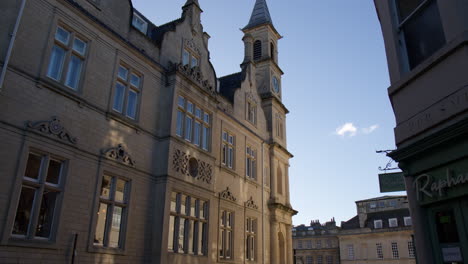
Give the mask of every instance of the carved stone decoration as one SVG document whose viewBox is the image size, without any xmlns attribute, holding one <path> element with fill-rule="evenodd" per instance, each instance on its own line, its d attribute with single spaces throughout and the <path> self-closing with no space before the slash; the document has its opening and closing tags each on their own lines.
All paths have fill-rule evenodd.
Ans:
<svg viewBox="0 0 468 264">
<path fill-rule="evenodd" d="M 234 111 L 233 110 L 233 106 L 228 103 L 221 103 L 221 101 L 218 105 L 219 108 L 226 113 L 230 114 L 232 115 Z"/>
<path fill-rule="evenodd" d="M 258 209 L 258 207 L 253 200 L 253 199 L 252 195 L 249 200 L 245 202 L 245 206 L 253 209 Z"/>
<path fill-rule="evenodd" d="M 185 76 L 193 81 L 202 88 L 204 89 L 213 96 L 217 95 L 216 94 L 215 88 L 209 84 L 209 81 L 205 79 L 200 69 L 201 68 L 197 66 L 195 67 L 191 67 L 188 65 L 183 65 L 179 63 L 176 67 L 179 71 L 185 75 Z"/>
<path fill-rule="evenodd" d="M 211 165 L 199 159 L 194 158 L 189 155 L 178 149 L 175 149 L 173 156 L 173 167 L 175 171 L 184 175 L 193 177 L 201 181 L 211 184 L 212 177 L 213 173 L 213 169 Z"/>
<path fill-rule="evenodd" d="M 27 127 L 41 132 L 43 133 L 50 134 L 56 136 L 62 140 L 66 140 L 73 144 L 77 144 L 77 138 L 70 135 L 70 133 L 61 125 L 60 121 L 57 117 L 53 116 L 52 120 L 46 121 L 42 121 L 34 122 L 28 121 L 27 123 Z"/>
<path fill-rule="evenodd" d="M 227 187 L 226 190 L 223 191 L 219 193 L 220 197 L 224 199 L 229 200 L 233 202 L 235 202 L 237 200 L 233 195 L 229 189 L 229 187 Z"/>
<path fill-rule="evenodd" d="M 201 52 L 200 50 L 194 42 L 195 41 L 186 39 L 184 42 L 184 46 L 189 49 L 196 53 L 197 55 L 201 56 Z"/>
<path fill-rule="evenodd" d="M 134 167 L 136 164 L 135 160 L 131 158 L 131 157 L 125 150 L 121 144 L 120 143 L 117 147 L 109 148 L 101 151 L 102 154 L 106 157 L 117 161 L 125 164 L 129 166 Z"/>
<path fill-rule="evenodd" d="M 258 104 L 257 100 L 252 92 L 246 92 L 246 99 L 257 105 L 258 105 Z"/>
</svg>

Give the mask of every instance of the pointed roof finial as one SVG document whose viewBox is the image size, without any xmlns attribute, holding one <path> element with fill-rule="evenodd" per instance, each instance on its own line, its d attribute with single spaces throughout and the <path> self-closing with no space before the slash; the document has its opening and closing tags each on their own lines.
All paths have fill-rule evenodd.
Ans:
<svg viewBox="0 0 468 264">
<path fill-rule="evenodd" d="M 244 27 L 244 30 L 248 29 L 264 24 L 270 24 L 273 26 L 272 20 L 270 15 L 266 1 L 267 0 L 256 0 L 256 2 L 252 13 L 249 21 L 248 25 Z"/>
<path fill-rule="evenodd" d="M 183 7 L 183 8 L 188 6 L 194 4 L 199 7 L 200 7 L 198 0 L 187 0 L 184 6 Z"/>
</svg>

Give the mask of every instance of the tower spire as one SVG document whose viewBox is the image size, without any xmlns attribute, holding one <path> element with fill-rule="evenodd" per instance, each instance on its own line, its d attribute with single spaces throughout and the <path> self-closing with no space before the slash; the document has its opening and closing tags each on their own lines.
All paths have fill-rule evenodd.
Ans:
<svg viewBox="0 0 468 264">
<path fill-rule="evenodd" d="M 266 1 L 267 0 L 256 0 L 248 25 L 243 28 L 243 30 L 249 29 L 255 27 L 259 25 L 267 24 L 271 24 L 272 27 L 274 25 L 273 24 L 268 8 Z"/>
</svg>

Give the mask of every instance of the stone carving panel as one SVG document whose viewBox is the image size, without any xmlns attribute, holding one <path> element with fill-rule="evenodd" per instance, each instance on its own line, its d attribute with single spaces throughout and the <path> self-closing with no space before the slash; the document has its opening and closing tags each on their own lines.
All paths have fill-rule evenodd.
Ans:
<svg viewBox="0 0 468 264">
<path fill-rule="evenodd" d="M 203 74 L 198 66 L 194 67 L 190 67 L 189 65 L 183 65 L 181 63 L 177 64 L 176 69 L 182 73 L 188 78 L 204 89 L 213 96 L 217 95 L 216 94 L 215 88 L 211 85 L 210 86 L 209 81 L 204 78 Z"/>
<path fill-rule="evenodd" d="M 194 42 L 195 41 L 191 40 L 186 39 L 184 42 L 184 46 L 190 50 L 191 50 L 197 54 L 197 55 L 201 56 L 201 52 L 200 50 Z"/>
<path fill-rule="evenodd" d="M 211 184 L 213 172 L 213 166 L 199 159 L 197 159 L 186 153 L 176 148 L 173 155 L 173 169 L 180 174 L 196 178 L 198 180 L 206 183 Z"/>
<path fill-rule="evenodd" d="M 229 189 L 229 187 L 227 187 L 226 190 L 223 191 L 219 193 L 220 197 L 224 199 L 229 200 L 233 202 L 235 202 L 237 199 L 232 193 Z"/>
<path fill-rule="evenodd" d="M 249 200 L 246 203 L 245 201 L 245 206 L 253 209 L 258 209 L 258 207 L 253 200 L 253 199 L 252 195 Z"/>
<path fill-rule="evenodd" d="M 45 134 L 53 135 L 63 140 L 69 141 L 70 143 L 75 144 L 77 143 L 77 138 L 72 136 L 62 125 L 60 121 L 57 117 L 53 116 L 51 120 L 45 121 L 32 122 L 30 121 L 27 122 L 27 127 Z"/>
<path fill-rule="evenodd" d="M 117 147 L 114 147 L 106 149 L 101 151 L 103 155 L 107 158 L 117 161 L 129 166 L 134 167 L 135 167 L 136 163 L 134 159 L 132 158 L 131 157 L 123 147 L 120 143 Z"/>
</svg>

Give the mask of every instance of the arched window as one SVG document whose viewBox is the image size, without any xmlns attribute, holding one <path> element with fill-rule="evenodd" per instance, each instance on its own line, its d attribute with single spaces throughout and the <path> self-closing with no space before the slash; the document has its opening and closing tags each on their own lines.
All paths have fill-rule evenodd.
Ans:
<svg viewBox="0 0 468 264">
<path fill-rule="evenodd" d="M 283 194 L 283 182 L 282 171 L 280 166 L 278 166 L 277 169 L 277 190 L 278 194 Z"/>
<path fill-rule="evenodd" d="M 262 44 L 260 40 L 256 40 L 253 45 L 253 59 L 256 60 L 260 59 L 262 56 Z"/>
<path fill-rule="evenodd" d="M 270 54 L 271 52 L 270 56 L 273 61 L 275 61 L 275 48 L 273 43 L 270 43 Z"/>
</svg>

